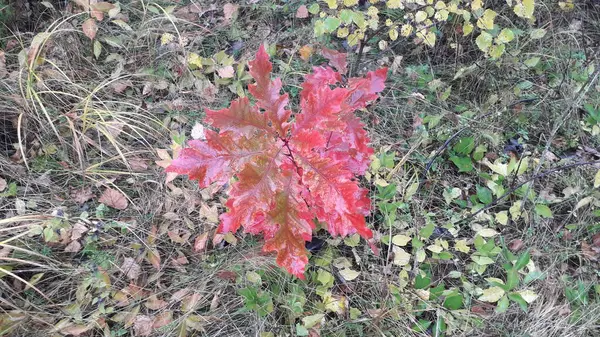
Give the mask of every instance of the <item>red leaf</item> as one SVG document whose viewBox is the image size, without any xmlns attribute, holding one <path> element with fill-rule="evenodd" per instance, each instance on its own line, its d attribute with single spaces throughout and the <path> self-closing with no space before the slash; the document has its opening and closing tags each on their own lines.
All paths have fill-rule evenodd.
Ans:
<svg viewBox="0 0 600 337">
<path fill-rule="evenodd" d="M 297 9 L 296 14 L 296 18 L 307 18 L 309 14 L 306 5 L 302 5 Z"/>
<path fill-rule="evenodd" d="M 345 74 L 347 71 L 347 56 L 345 53 L 341 53 L 337 51 L 323 47 L 321 53 L 325 58 L 329 60 L 329 64 L 337 69 L 340 73 Z"/>
<path fill-rule="evenodd" d="M 96 20 L 93 18 L 88 18 L 82 25 L 82 29 L 85 35 L 92 40 L 95 38 L 98 29 L 96 24 Z"/>
<path fill-rule="evenodd" d="M 257 100 L 258 107 L 264 109 L 268 118 L 274 126 L 276 130 L 280 135 L 285 136 L 288 124 L 287 121 L 291 114 L 290 110 L 285 109 L 289 101 L 288 94 L 280 95 L 279 93 L 282 87 L 281 79 L 278 78 L 272 81 L 270 77 L 272 69 L 272 65 L 265 49 L 264 45 L 261 45 L 257 54 L 255 60 L 249 62 L 249 73 L 255 79 L 256 83 L 248 86 L 248 90 Z"/>
<path fill-rule="evenodd" d="M 219 131 L 206 130 L 206 139 L 191 140 L 166 170 L 188 175 L 190 179 L 198 180 L 201 187 L 206 187 L 215 182 L 224 185 L 234 177 L 226 205 L 228 212 L 220 216 L 219 233 L 235 232 L 242 226 L 247 233 L 264 235 L 265 240 L 264 251 L 277 253 L 277 263 L 301 279 L 308 261 L 305 241 L 311 241 L 315 218 L 324 223 L 331 234 L 344 236 L 358 233 L 366 239 L 373 237 L 364 217 L 369 213 L 370 203 L 366 189 L 360 187 L 355 176 L 364 174 L 369 164 L 369 158 L 373 151 L 363 124 L 353 113 L 376 99 L 384 87 L 387 68 L 368 73 L 366 77 L 349 79 L 347 87 L 338 87 L 342 75 L 328 67 L 317 67 L 312 74 L 305 76 L 300 97 L 301 111 L 290 121 L 291 111 L 287 110 L 288 96 L 280 93 L 283 84 L 280 79 L 271 80 L 272 65 L 263 45 L 254 60 L 249 63 L 250 73 L 257 83 L 249 85 L 249 91 L 257 99 L 254 107 L 248 98 L 236 99 L 229 108 L 217 111 L 207 110 L 206 123 Z M 194 251 L 205 249 L 207 235 L 196 239 Z M 345 61 L 344 55 L 331 51 L 336 66 L 342 68 L 340 62 Z"/>
</svg>

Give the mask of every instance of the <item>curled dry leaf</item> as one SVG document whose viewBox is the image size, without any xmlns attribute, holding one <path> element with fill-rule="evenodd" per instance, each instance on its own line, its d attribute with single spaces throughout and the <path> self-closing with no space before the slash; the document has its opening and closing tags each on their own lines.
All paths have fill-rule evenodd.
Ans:
<svg viewBox="0 0 600 337">
<path fill-rule="evenodd" d="M 123 263 L 120 268 L 126 275 L 130 280 L 136 280 L 139 276 L 141 272 L 141 268 L 137 262 L 132 258 L 125 258 Z"/>
<path fill-rule="evenodd" d="M 147 258 L 148 262 L 150 262 L 155 269 L 160 270 L 161 260 L 158 250 L 154 249 L 148 249 L 147 252 Z"/>
<path fill-rule="evenodd" d="M 82 25 L 82 29 L 84 34 L 92 41 L 95 37 L 98 29 L 96 24 L 96 20 L 93 18 L 88 18 Z"/>
<path fill-rule="evenodd" d="M 309 15 L 308 10 L 306 6 L 307 5 L 302 5 L 297 9 L 296 14 L 296 18 L 307 18 Z"/>
<path fill-rule="evenodd" d="M 146 160 L 138 157 L 128 158 L 128 162 L 130 166 L 133 171 L 138 172 L 147 171 L 148 167 Z"/>
<path fill-rule="evenodd" d="M 117 190 L 110 188 L 106 188 L 102 195 L 98 200 L 98 202 L 102 203 L 108 206 L 116 209 L 123 210 L 128 207 L 128 201 L 124 194 Z"/>
<path fill-rule="evenodd" d="M 65 335 L 78 336 L 79 336 L 85 333 L 91 329 L 91 327 L 85 325 L 68 323 L 69 324 L 65 327 L 60 329 L 60 332 Z"/>
<path fill-rule="evenodd" d="M 152 333 L 152 329 L 154 321 L 154 319 L 148 316 L 144 315 L 139 315 L 135 317 L 135 318 L 133 326 L 134 330 L 136 336 L 148 336 Z"/>
<path fill-rule="evenodd" d="M 91 187 L 83 187 L 83 188 L 72 190 L 70 195 L 73 200 L 79 204 L 83 204 L 88 201 L 94 197 Z"/>
</svg>

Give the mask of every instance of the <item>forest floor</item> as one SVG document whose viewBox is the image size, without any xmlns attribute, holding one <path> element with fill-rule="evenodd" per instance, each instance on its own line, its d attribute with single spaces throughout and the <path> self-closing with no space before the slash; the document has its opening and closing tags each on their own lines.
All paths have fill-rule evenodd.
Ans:
<svg viewBox="0 0 600 337">
<path fill-rule="evenodd" d="M 437 41 L 433 47 L 384 26 L 385 17 L 400 21 L 411 11 L 433 18 L 449 4 L 428 2 L 427 11 L 396 8 L 395 1 L 214 1 L 32 1 L 0 2 L 0 112 L 0 336 L 600 336 L 600 28 L 600 7 L 596 1 L 537 1 L 533 21 L 521 19 L 530 0 L 488 3 L 493 13 L 475 9 L 482 1 L 457 1 L 474 10 L 473 26 L 463 24 L 465 16 L 455 15 L 433 25 Z M 273 62 L 273 76 L 281 79 L 292 110 L 298 112 L 302 80 L 313 68 L 329 63 L 320 53 L 324 47 L 347 53 L 349 75 L 360 77 L 378 68 L 388 67 L 386 86 L 379 99 L 359 112 L 376 154 L 360 184 L 371 192 L 372 209 L 367 221 L 374 234 L 375 251 L 357 235 L 339 239 L 322 230 L 314 232 L 305 280 L 298 279 L 277 266 L 274 255 L 262 252 L 262 238 L 242 232 L 217 234 L 220 214 L 226 212 L 227 188 L 215 185 L 200 190 L 198 183 L 164 171 L 188 140 L 203 138 L 205 109 L 224 109 L 252 83 L 247 64 L 264 44 Z M 355 17 L 380 18 L 379 26 L 358 39 L 353 27 L 364 23 Z M 488 41 L 479 31 L 491 21 Z"/>
</svg>

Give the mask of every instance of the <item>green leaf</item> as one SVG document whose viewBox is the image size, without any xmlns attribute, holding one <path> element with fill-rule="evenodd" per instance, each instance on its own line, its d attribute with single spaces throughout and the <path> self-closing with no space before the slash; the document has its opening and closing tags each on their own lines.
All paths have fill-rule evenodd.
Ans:
<svg viewBox="0 0 600 337">
<path fill-rule="evenodd" d="M 530 255 L 529 251 L 524 252 L 526 253 L 521 254 L 517 260 L 517 261 L 514 266 L 514 268 L 516 271 L 520 270 L 525 267 L 529 263 L 530 259 Z"/>
<path fill-rule="evenodd" d="M 453 294 L 446 297 L 443 303 L 443 306 L 448 309 L 452 310 L 456 310 L 460 309 L 463 305 L 463 296 L 460 294 Z"/>
<path fill-rule="evenodd" d="M 514 289 L 518 286 L 519 282 L 519 280 L 518 269 L 514 268 L 513 268 L 508 271 L 507 276 L 506 282 L 504 288 L 507 291 Z"/>
<path fill-rule="evenodd" d="M 524 61 L 524 64 L 529 68 L 534 68 L 539 62 L 541 58 L 536 56 L 537 57 L 532 57 Z"/>
<path fill-rule="evenodd" d="M 538 270 L 534 270 L 526 275 L 523 282 L 524 284 L 528 284 L 532 282 L 537 280 L 541 280 L 545 279 L 546 276 L 547 275 L 542 272 Z"/>
<path fill-rule="evenodd" d="M 496 313 L 505 313 L 508 308 L 510 303 L 508 297 L 505 295 L 499 300 L 497 306 L 495 310 Z"/>
<path fill-rule="evenodd" d="M 553 218 L 553 216 L 552 212 L 548 206 L 543 204 L 538 204 L 535 206 L 535 210 L 536 214 L 537 214 L 543 218 Z"/>
<path fill-rule="evenodd" d="M 435 228 L 435 226 L 434 224 L 430 222 L 425 227 L 420 230 L 419 235 L 422 237 L 427 239 L 428 238 L 432 235 Z"/>
<path fill-rule="evenodd" d="M 492 44 L 493 39 L 492 35 L 484 31 L 482 31 L 478 37 L 476 39 L 476 44 L 481 51 L 487 52 Z"/>
<path fill-rule="evenodd" d="M 477 161 L 481 160 L 484 156 L 487 150 L 487 148 L 485 144 L 481 144 L 476 147 L 474 152 L 473 153 L 473 159 Z"/>
<path fill-rule="evenodd" d="M 528 306 L 527 302 L 523 299 L 519 293 L 511 293 L 509 294 L 508 295 L 509 299 L 517 303 L 524 312 L 527 312 L 528 308 Z"/>
<path fill-rule="evenodd" d="M 341 20 L 336 17 L 327 17 L 324 21 L 324 26 L 326 31 L 330 33 L 334 31 L 340 26 L 341 22 Z"/>
<path fill-rule="evenodd" d="M 304 326 L 299 323 L 296 323 L 296 335 L 299 336 L 308 336 L 309 334 L 309 333 L 308 329 L 304 327 Z"/>
<path fill-rule="evenodd" d="M 469 155 L 474 148 L 475 146 L 473 137 L 466 137 L 462 138 L 454 145 L 453 149 L 457 152 L 465 155 Z"/>
<path fill-rule="evenodd" d="M 102 49 L 102 45 L 99 40 L 95 40 L 93 46 L 93 52 L 96 59 L 98 59 L 101 53 Z"/>
<path fill-rule="evenodd" d="M 430 277 L 426 276 L 423 276 L 419 274 L 415 278 L 414 285 L 415 289 L 424 289 L 430 286 L 431 281 Z"/>
<path fill-rule="evenodd" d="M 316 3 L 311 4 L 308 8 L 309 13 L 313 14 L 314 15 L 318 14 L 320 10 L 320 8 L 319 4 L 315 2 Z"/>
<path fill-rule="evenodd" d="M 459 170 L 459 172 L 471 172 L 473 169 L 473 164 L 470 158 L 469 157 L 465 157 L 451 156 L 450 159 L 456 166 Z"/>
<path fill-rule="evenodd" d="M 432 336 L 435 337 L 440 337 L 444 336 L 444 332 L 446 331 L 447 327 L 443 317 L 442 317 L 438 315 L 438 316 L 434 325 L 432 329 Z"/>
<path fill-rule="evenodd" d="M 305 328 L 309 329 L 313 327 L 317 324 L 321 322 L 325 315 L 323 314 L 316 314 L 308 316 L 307 316 L 301 319 Z"/>
<path fill-rule="evenodd" d="M 353 12 L 352 10 L 344 9 L 340 11 L 339 16 L 340 19 L 344 24 L 348 24 L 352 23 Z"/>
<path fill-rule="evenodd" d="M 483 187 L 479 185 L 478 184 L 476 188 L 477 192 L 477 196 L 482 203 L 488 205 L 486 204 L 490 204 L 493 200 L 493 198 L 491 190 L 485 187 Z"/>
</svg>

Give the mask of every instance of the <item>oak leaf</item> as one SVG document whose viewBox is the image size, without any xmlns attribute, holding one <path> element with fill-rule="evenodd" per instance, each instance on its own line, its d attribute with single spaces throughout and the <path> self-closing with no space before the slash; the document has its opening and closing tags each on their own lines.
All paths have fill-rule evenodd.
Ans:
<svg viewBox="0 0 600 337">
<path fill-rule="evenodd" d="M 378 93 L 383 91 L 387 68 L 368 73 L 365 77 L 348 79 L 346 87 L 341 86 L 342 74 L 329 67 L 315 67 L 312 74 L 306 75 L 300 94 L 300 110 L 293 115 L 288 107 L 289 96 L 281 91 L 283 85 L 280 78 L 270 79 L 273 68 L 265 49 L 262 45 L 253 61 L 249 62 L 249 73 L 255 81 L 247 89 L 255 99 L 255 105 L 246 97 L 233 101 L 229 107 L 218 111 L 206 110 L 205 125 L 213 127 L 205 129 L 205 139 L 192 139 L 165 171 L 188 175 L 189 179 L 198 181 L 202 189 L 214 183 L 221 185 L 231 183 L 226 204 L 228 211 L 220 216 L 219 233 L 236 232 L 242 225 L 246 233 L 262 234 L 265 239 L 264 251 L 276 252 L 278 265 L 302 279 L 309 256 L 304 244 L 311 239 L 316 220 L 324 223 L 332 235 L 346 236 L 358 233 L 367 240 L 373 236 L 364 219 L 371 209 L 367 190 L 359 186 L 357 178 L 368 169 L 373 150 L 363 124 L 354 113 L 378 98 Z M 345 54 L 326 50 L 332 65 L 345 73 L 347 65 Z M 203 238 L 196 243 L 195 252 L 206 246 Z"/>
</svg>

